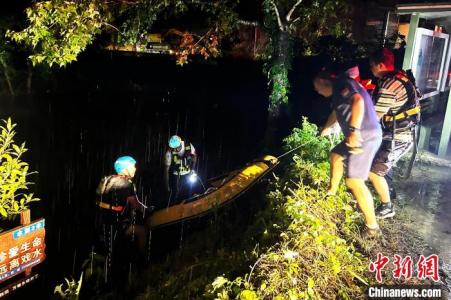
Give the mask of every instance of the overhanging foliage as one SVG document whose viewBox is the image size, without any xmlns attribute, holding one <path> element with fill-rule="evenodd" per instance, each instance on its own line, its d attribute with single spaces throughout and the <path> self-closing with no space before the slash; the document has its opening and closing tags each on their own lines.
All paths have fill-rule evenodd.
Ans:
<svg viewBox="0 0 451 300">
<path fill-rule="evenodd" d="M 75 60 L 79 54 L 93 41 L 94 37 L 101 32 L 101 28 L 104 23 L 104 18 L 101 14 L 100 9 L 95 2 L 87 1 L 73 1 L 53 0 L 38 2 L 26 9 L 26 13 L 29 26 L 21 31 L 9 31 L 5 34 L 14 41 L 19 43 L 23 43 L 33 49 L 33 53 L 29 57 L 33 64 L 45 63 L 50 66 L 55 65 L 63 66 Z"/>
<path fill-rule="evenodd" d="M 207 57 L 217 51 L 214 39 L 220 41 L 222 37 L 230 34 L 237 24 L 237 15 L 234 10 L 237 0 L 220 1 L 194 0 L 195 1 L 170 0 L 103 1 L 73 0 L 49 0 L 35 3 L 25 10 L 29 26 L 20 31 L 8 31 L 7 36 L 14 41 L 28 46 L 33 52 L 29 57 L 33 64 L 43 63 L 49 65 L 65 66 L 69 63 L 75 61 L 80 53 L 85 50 L 88 45 L 92 43 L 101 32 L 109 33 L 119 44 L 133 44 L 144 43 L 154 24 L 159 19 L 167 19 L 179 16 L 196 10 L 205 16 L 206 31 L 202 34 L 190 34 L 194 37 L 199 36 L 189 49 L 181 49 L 179 61 L 186 62 L 188 55 L 201 54 Z M 185 39 L 182 43 L 187 44 Z"/>
</svg>

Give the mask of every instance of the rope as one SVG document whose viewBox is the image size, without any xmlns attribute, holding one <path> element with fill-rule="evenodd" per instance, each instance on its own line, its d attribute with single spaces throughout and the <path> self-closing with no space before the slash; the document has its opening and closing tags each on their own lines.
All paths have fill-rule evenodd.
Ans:
<svg viewBox="0 0 451 300">
<path fill-rule="evenodd" d="M 313 139 L 296 147 L 288 151 L 277 157 L 278 161 L 279 160 L 283 157 L 295 151 L 304 146 L 313 142 L 314 141 Z"/>
</svg>

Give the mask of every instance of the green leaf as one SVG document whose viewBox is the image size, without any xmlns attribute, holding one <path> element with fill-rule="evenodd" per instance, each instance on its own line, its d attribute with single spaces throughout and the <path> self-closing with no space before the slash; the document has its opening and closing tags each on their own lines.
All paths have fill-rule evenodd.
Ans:
<svg viewBox="0 0 451 300">
<path fill-rule="evenodd" d="M 14 150 L 16 153 L 16 154 L 20 154 L 21 152 L 21 148 L 18 146 L 14 144 L 12 146 Z"/>
<path fill-rule="evenodd" d="M 308 288 L 311 289 L 313 288 L 315 284 L 313 278 L 309 277 L 308 280 Z"/>
<path fill-rule="evenodd" d="M 239 298 L 241 300 L 257 300 L 259 299 L 257 295 L 254 291 L 248 290 L 244 290 L 240 293 Z"/>
<path fill-rule="evenodd" d="M 212 285 L 215 291 L 216 290 L 222 287 L 227 283 L 230 281 L 226 278 L 222 276 L 217 276 Z"/>
<path fill-rule="evenodd" d="M 4 217 L 7 217 L 8 215 L 5 209 L 1 206 L 0 207 L 0 215 Z"/>
<path fill-rule="evenodd" d="M 11 118 L 8 118 L 6 123 L 6 127 L 8 131 L 12 131 L 13 127 L 11 122 Z"/>
</svg>

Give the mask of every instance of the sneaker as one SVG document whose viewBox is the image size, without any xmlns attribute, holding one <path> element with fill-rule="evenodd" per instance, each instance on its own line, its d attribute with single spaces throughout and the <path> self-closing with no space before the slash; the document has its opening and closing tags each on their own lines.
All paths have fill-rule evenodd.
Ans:
<svg viewBox="0 0 451 300">
<path fill-rule="evenodd" d="M 373 229 L 366 226 L 364 226 L 364 227 L 361 234 L 362 238 L 366 240 L 368 239 L 372 239 L 381 238 L 382 236 L 382 232 L 380 228 L 378 227 Z"/>
<path fill-rule="evenodd" d="M 375 213 L 377 218 L 382 219 L 393 217 L 395 214 L 394 208 L 392 203 L 387 203 L 389 204 L 381 204 L 376 208 Z"/>
</svg>

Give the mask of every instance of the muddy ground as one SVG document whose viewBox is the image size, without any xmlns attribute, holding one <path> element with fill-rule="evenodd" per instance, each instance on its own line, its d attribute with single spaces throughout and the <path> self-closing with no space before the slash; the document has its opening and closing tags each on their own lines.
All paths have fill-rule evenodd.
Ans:
<svg viewBox="0 0 451 300">
<path fill-rule="evenodd" d="M 440 282 L 446 293 L 443 299 L 451 299 L 451 161 L 442 160 L 428 153 L 419 153 L 410 177 L 406 179 L 398 176 L 403 175 L 405 163 L 401 162 L 396 170 L 398 175 L 395 180 L 397 195 L 395 203 L 396 216 L 392 219 L 381 220 L 380 224 L 384 234 L 383 242 L 362 242 L 363 251 L 370 255 L 373 262 L 376 258 L 378 252 L 393 260 L 395 253 L 403 257 L 410 255 L 415 264 L 422 253 L 426 257 L 432 254 L 438 254 L 440 266 L 439 272 L 440 276 Z M 425 280 L 420 280 L 416 278 L 415 266 L 413 278 L 408 281 L 393 280 L 391 273 L 393 267 L 389 263 L 384 273 L 385 283 L 394 284 L 417 284 L 426 285 L 432 283 Z M 374 278 L 374 274 L 370 275 Z"/>
</svg>

